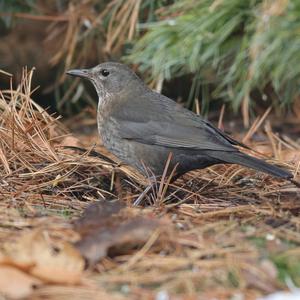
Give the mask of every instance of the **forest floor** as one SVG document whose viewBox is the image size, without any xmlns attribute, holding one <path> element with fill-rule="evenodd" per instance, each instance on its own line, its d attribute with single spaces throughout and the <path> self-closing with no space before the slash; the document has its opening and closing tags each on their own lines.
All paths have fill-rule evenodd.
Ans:
<svg viewBox="0 0 300 300">
<path fill-rule="evenodd" d="M 83 113 L 78 117 L 62 122 L 34 103 L 31 88 L 31 73 L 24 76 L 21 84 L 17 90 L 0 91 L 0 294 L 16 299 L 149 299 L 254 299 L 281 290 L 287 290 L 293 286 L 300 286 L 300 189 L 288 182 L 235 165 L 221 165 L 189 173 L 171 185 L 166 177 L 145 196 L 143 206 L 133 206 L 134 202 L 148 185 L 148 180 L 126 166 L 121 165 L 99 145 L 100 140 L 95 129 L 95 117 L 89 118 Z M 288 132 L 284 135 L 275 133 L 268 121 L 264 127 L 261 117 L 254 124 L 247 134 L 234 136 L 265 156 L 277 158 L 271 162 L 281 165 L 295 174 L 295 179 L 299 181 L 300 169 L 300 130 L 299 120 L 289 120 Z M 73 149 L 65 146 L 80 147 L 88 150 Z M 93 150 L 102 153 L 101 157 L 95 156 Z"/>
</svg>

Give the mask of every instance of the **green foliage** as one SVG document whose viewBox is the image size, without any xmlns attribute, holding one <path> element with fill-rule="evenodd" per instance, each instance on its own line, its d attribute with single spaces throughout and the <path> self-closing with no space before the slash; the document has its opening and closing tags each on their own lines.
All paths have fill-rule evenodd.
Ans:
<svg viewBox="0 0 300 300">
<path fill-rule="evenodd" d="M 0 20 L 8 27 L 11 26 L 12 18 L 10 15 L 6 15 L 5 13 L 10 13 L 8 14 L 19 12 L 26 12 L 31 11 L 33 7 L 36 0 L 0 0 L 0 12 L 4 13 L 4 15 L 0 16 Z"/>
<path fill-rule="evenodd" d="M 36 0 L 0 0 L 0 10 L 3 12 L 22 12 L 30 10 L 33 6 L 35 4 Z"/>
<path fill-rule="evenodd" d="M 220 97 L 231 102 L 233 108 L 237 110 L 241 105 L 243 100 L 251 96 L 252 90 L 261 91 L 261 95 L 266 92 L 266 87 L 271 86 L 273 100 L 277 106 L 292 103 L 299 93 L 300 57 L 300 2 L 296 0 L 278 0 L 274 1 L 250 0 L 245 1 L 235 0 L 181 0 L 160 11 L 160 21 L 140 25 L 141 34 L 126 60 L 139 65 L 142 72 L 150 71 L 152 78 L 162 78 L 166 80 L 186 74 L 194 74 L 194 83 L 191 97 L 198 97 L 201 90 L 214 88 L 209 100 Z M 143 30 L 147 30 L 145 34 Z"/>
<path fill-rule="evenodd" d="M 217 99 L 230 102 L 232 108 L 236 111 L 242 106 L 245 117 L 256 99 L 270 99 L 277 108 L 286 107 L 298 99 L 300 88 L 300 0 L 144 0 L 140 1 L 128 0 L 88 0 L 84 2 L 78 0 L 47 2 L 43 3 L 36 0 L 0 0 L 0 32 L 6 26 L 11 26 L 12 13 L 29 13 L 40 16 L 72 16 L 68 22 L 56 22 L 54 17 L 49 35 L 52 39 L 47 37 L 48 42 L 54 44 L 56 40 L 65 40 L 63 44 L 50 55 L 49 65 L 58 67 L 55 91 L 61 100 L 58 89 L 62 86 L 63 93 L 70 88 L 70 81 L 62 81 L 62 75 L 66 69 L 96 64 L 100 61 L 119 58 L 130 48 L 130 53 L 123 57 L 126 62 L 138 64 L 141 72 L 149 74 L 149 80 L 167 80 L 184 75 L 191 75 L 190 95 L 187 106 L 193 108 L 195 98 L 200 99 L 202 113 L 207 111 L 212 100 Z M 82 97 L 74 85 L 68 96 Z M 69 102 L 64 98 L 58 107 L 67 106 Z"/>
<path fill-rule="evenodd" d="M 300 267 L 299 254 L 297 255 L 278 255 L 273 257 L 273 261 L 275 264 L 277 268 L 278 272 L 278 276 L 280 280 L 284 283 L 285 283 L 287 279 L 292 279 L 293 283 L 300 287 Z"/>
</svg>

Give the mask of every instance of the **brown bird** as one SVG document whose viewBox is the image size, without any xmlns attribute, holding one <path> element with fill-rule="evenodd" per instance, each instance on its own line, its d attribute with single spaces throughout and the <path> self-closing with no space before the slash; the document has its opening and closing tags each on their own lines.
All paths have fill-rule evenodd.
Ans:
<svg viewBox="0 0 300 300">
<path fill-rule="evenodd" d="M 69 70 L 66 74 L 86 78 L 92 82 L 97 92 L 99 98 L 97 118 L 99 132 L 102 138 L 105 147 L 124 162 L 135 167 L 145 174 L 145 166 L 150 169 L 157 176 L 161 176 L 170 153 L 172 153 L 169 170 L 176 168 L 175 178 L 191 170 L 204 168 L 216 164 L 237 164 L 292 181 L 293 175 L 288 171 L 241 152 L 236 146 L 247 147 L 230 137 L 199 116 L 188 110 L 179 106 L 172 100 L 148 88 L 136 74 L 128 67 L 119 63 L 107 62 L 90 69 Z"/>
</svg>

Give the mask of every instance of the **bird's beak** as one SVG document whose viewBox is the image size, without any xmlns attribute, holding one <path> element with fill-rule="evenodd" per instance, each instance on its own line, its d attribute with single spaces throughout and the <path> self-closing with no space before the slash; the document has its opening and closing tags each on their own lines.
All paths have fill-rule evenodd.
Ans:
<svg viewBox="0 0 300 300">
<path fill-rule="evenodd" d="M 91 76 L 91 71 L 87 69 L 73 69 L 75 70 L 70 70 L 65 73 L 72 76 L 75 76 L 85 78 L 90 78 Z"/>
</svg>

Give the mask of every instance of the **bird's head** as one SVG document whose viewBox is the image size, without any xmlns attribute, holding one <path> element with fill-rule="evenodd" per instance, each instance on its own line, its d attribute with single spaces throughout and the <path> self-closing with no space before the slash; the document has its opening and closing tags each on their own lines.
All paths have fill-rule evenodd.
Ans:
<svg viewBox="0 0 300 300">
<path fill-rule="evenodd" d="M 90 80 L 93 84 L 100 99 L 108 95 L 112 95 L 117 94 L 124 90 L 125 88 L 132 87 L 137 79 L 140 83 L 141 81 L 133 71 L 125 65 L 118 63 L 110 62 L 106 62 L 89 69 L 76 69 L 67 71 L 68 75 L 76 76 L 84 78 Z"/>
</svg>

